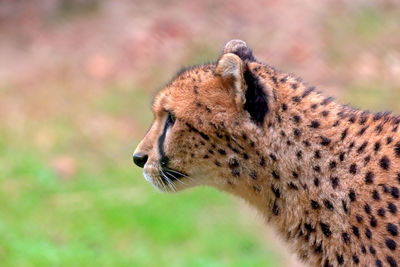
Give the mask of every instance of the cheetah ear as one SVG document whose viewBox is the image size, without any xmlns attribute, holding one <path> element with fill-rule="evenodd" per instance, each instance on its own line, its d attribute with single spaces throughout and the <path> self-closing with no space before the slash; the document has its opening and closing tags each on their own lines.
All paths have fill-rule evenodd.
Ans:
<svg viewBox="0 0 400 267">
<path fill-rule="evenodd" d="M 233 88 L 235 95 L 235 102 L 239 109 L 242 109 L 246 101 L 245 94 L 244 67 L 245 68 L 244 62 L 236 55 L 231 53 L 226 53 L 228 54 L 223 54 L 219 60 L 217 65 L 216 72 L 221 77 L 223 85 L 227 88 Z"/>
<path fill-rule="evenodd" d="M 252 62 L 257 60 L 255 58 L 253 55 L 252 49 L 248 47 L 246 43 L 244 41 L 237 39 L 233 39 L 226 44 L 223 50 L 223 54 L 230 53 L 236 54 L 238 56 L 244 61 L 248 61 Z"/>
</svg>

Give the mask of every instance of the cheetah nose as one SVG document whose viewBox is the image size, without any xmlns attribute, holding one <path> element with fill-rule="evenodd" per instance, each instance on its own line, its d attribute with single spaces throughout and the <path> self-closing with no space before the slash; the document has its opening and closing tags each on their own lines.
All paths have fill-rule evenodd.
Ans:
<svg viewBox="0 0 400 267">
<path fill-rule="evenodd" d="M 148 155 L 146 154 L 137 153 L 133 155 L 133 162 L 138 166 L 142 168 L 143 168 L 146 163 L 148 159 Z"/>
</svg>

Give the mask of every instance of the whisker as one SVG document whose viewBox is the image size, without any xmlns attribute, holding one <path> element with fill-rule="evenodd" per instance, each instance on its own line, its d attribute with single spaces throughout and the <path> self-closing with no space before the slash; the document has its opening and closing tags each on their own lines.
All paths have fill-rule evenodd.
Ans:
<svg viewBox="0 0 400 267">
<path fill-rule="evenodd" d="M 188 176 L 187 175 L 175 170 L 167 168 L 165 168 L 165 171 L 176 173 L 178 175 L 184 177 Z"/>
<path fill-rule="evenodd" d="M 167 180 L 168 184 L 168 185 L 173 192 L 176 192 L 176 189 L 169 177 L 165 174 L 163 170 L 161 170 L 161 173 L 166 180 Z"/>
<path fill-rule="evenodd" d="M 169 172 L 169 170 L 167 170 L 166 169 L 165 174 L 168 175 L 172 176 L 173 180 L 175 180 L 183 184 L 185 184 L 185 183 L 175 176 L 174 177 L 173 173 Z"/>
</svg>

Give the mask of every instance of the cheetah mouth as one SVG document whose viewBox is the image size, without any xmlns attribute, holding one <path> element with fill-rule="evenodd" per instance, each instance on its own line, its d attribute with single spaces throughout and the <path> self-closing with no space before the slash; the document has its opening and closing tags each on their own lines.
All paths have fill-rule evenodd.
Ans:
<svg viewBox="0 0 400 267">
<path fill-rule="evenodd" d="M 160 170 L 160 177 L 163 183 L 166 185 L 170 184 L 183 178 L 188 176 L 187 174 L 180 172 L 170 168 L 164 167 Z"/>
</svg>

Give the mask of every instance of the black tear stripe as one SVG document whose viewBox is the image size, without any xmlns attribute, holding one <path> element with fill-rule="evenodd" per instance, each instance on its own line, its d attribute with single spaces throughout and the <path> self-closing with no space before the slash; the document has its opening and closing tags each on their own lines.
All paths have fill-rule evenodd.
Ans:
<svg viewBox="0 0 400 267">
<path fill-rule="evenodd" d="M 165 154 L 163 146 L 164 144 L 166 133 L 168 128 L 173 125 L 173 121 L 171 121 L 170 116 L 168 116 L 165 123 L 162 135 L 159 137 L 158 142 L 158 146 L 160 157 L 160 163 L 162 167 L 166 167 L 168 163 L 169 159 L 168 158 Z"/>
<path fill-rule="evenodd" d="M 245 110 L 248 111 L 251 117 L 252 121 L 259 125 L 263 124 L 265 116 L 269 112 L 268 101 L 268 97 L 263 87 L 260 83 L 257 77 L 249 70 L 247 65 L 244 73 L 244 77 L 247 88 L 245 96 L 246 100 L 244 107 Z"/>
</svg>

